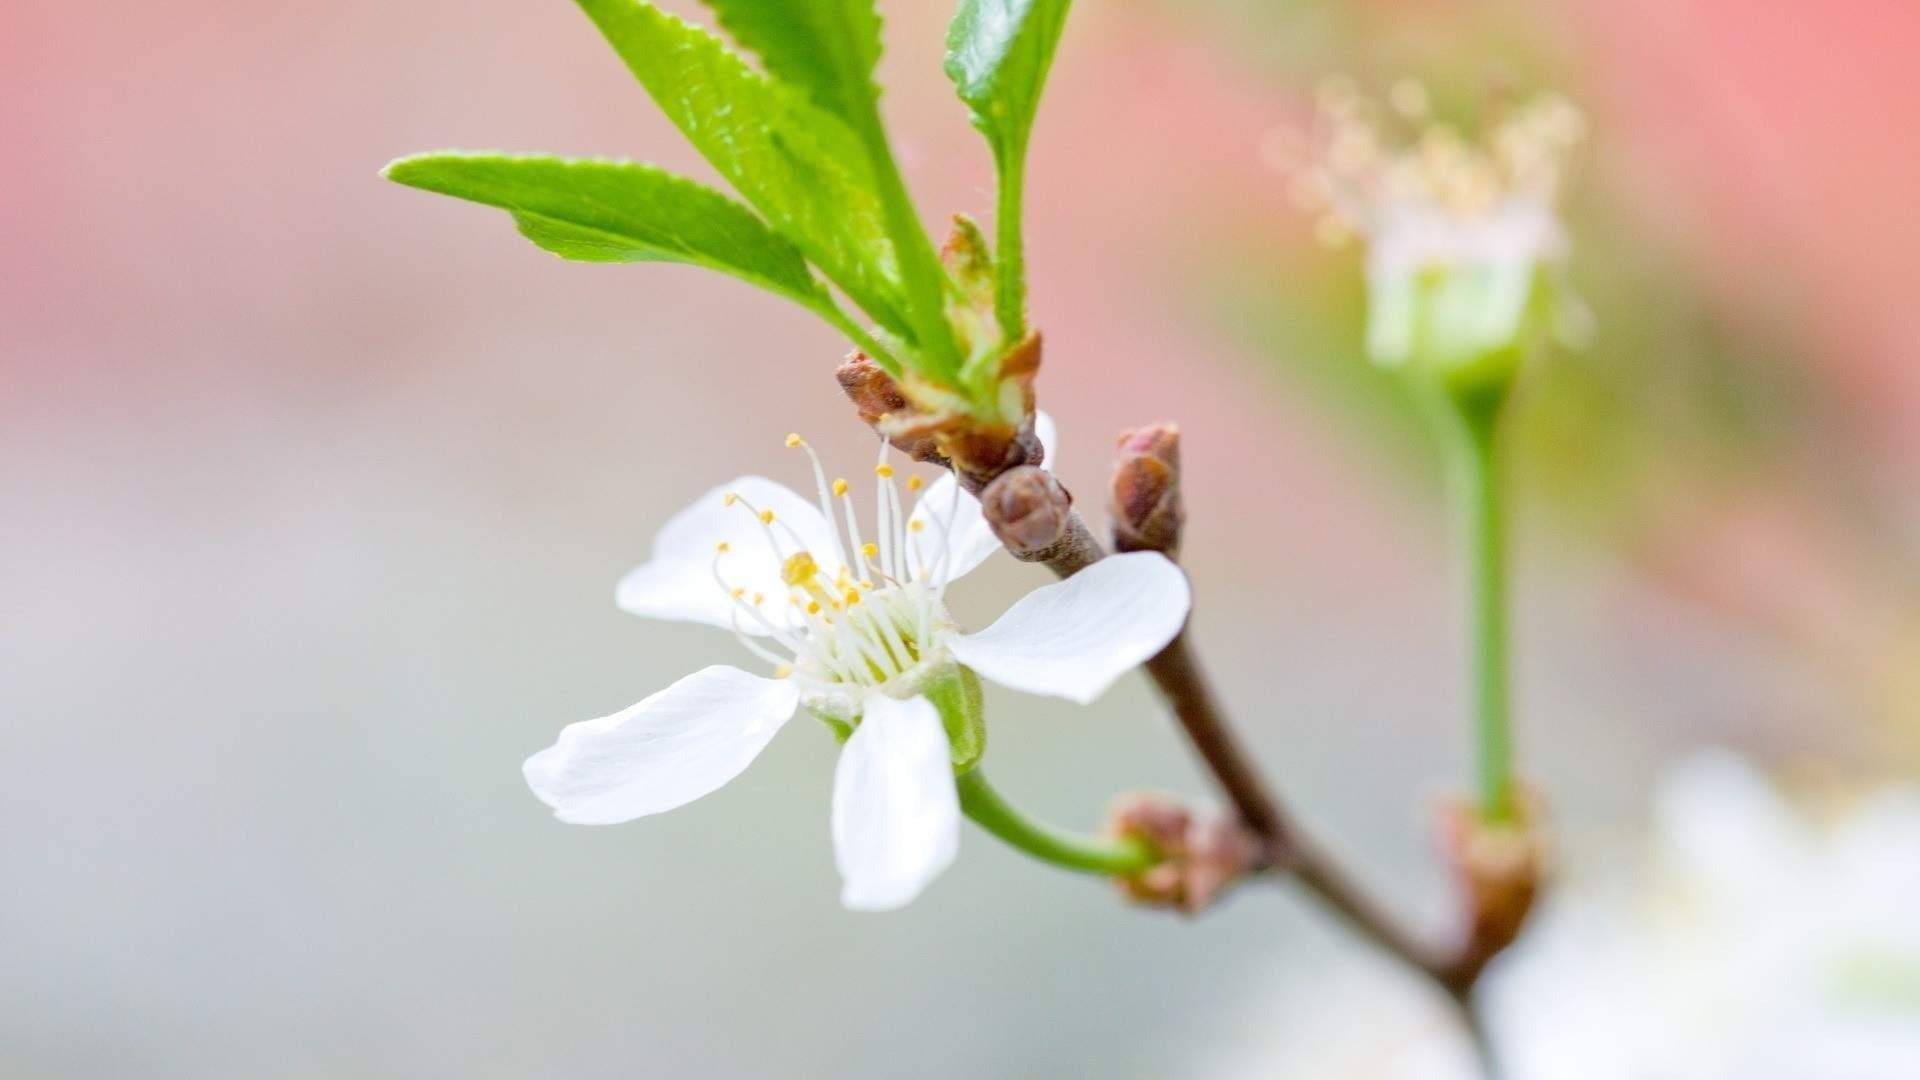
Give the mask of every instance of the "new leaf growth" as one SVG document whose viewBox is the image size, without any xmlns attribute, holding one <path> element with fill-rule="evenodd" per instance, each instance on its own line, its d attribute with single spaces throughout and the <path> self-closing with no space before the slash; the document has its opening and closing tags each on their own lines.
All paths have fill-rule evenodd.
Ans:
<svg viewBox="0 0 1920 1080">
<path fill-rule="evenodd" d="M 719 270 L 801 305 L 838 329 L 895 382 L 908 413 L 922 415 L 943 443 L 983 426 L 992 452 L 980 457 L 987 472 L 1014 432 L 1031 429 L 1030 378 L 1038 350 L 1027 329 L 1020 212 L 1026 142 L 1068 6 L 1064 0 L 965 0 L 949 29 L 947 70 L 994 153 L 999 185 L 996 255 L 978 229 L 962 218 L 945 250 L 936 250 L 911 199 L 886 133 L 874 71 L 882 51 L 881 20 L 872 0 L 706 0 L 721 27 L 760 63 L 758 70 L 718 35 L 641 0 L 576 0 L 650 97 L 740 199 L 638 162 L 450 151 L 401 158 L 384 172 L 393 181 L 506 210 L 533 243 L 566 259 L 595 262 L 673 261 Z"/>
</svg>

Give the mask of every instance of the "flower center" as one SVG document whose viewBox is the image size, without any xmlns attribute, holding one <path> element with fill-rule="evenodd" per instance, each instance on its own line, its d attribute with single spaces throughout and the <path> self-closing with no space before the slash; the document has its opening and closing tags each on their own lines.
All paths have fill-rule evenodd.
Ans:
<svg viewBox="0 0 1920 1080">
<path fill-rule="evenodd" d="M 860 697 L 876 689 L 920 681 L 946 664 L 945 638 L 954 626 L 942 599 L 951 567 L 952 525 L 958 505 L 958 488 L 949 507 L 929 507 L 923 499 L 910 515 L 905 511 L 884 441 L 875 467 L 877 508 L 871 541 L 862 532 L 847 479 L 828 480 L 817 453 L 799 435 L 788 435 L 786 446 L 805 450 L 812 465 L 822 517 L 830 535 L 809 543 L 792 524 L 732 491 L 724 496 L 725 504 L 754 519 L 764 542 L 761 554 L 779 572 L 758 578 L 782 583 L 785 597 L 754 592 L 730 581 L 721 568 L 722 557 L 735 550 L 729 542 L 718 543 L 712 570 L 716 583 L 733 601 L 735 634 L 744 647 L 773 666 L 776 675 L 801 681 L 810 708 L 836 716 L 857 717 Z M 907 490 L 920 491 L 922 479 L 907 477 Z M 758 640 L 743 631 L 750 624 L 765 636 Z"/>
<path fill-rule="evenodd" d="M 1580 111 L 1561 97 L 1546 95 L 1524 102 L 1493 102 L 1476 139 L 1434 118 L 1424 86 L 1409 81 L 1395 86 L 1386 107 L 1361 93 L 1348 79 L 1330 79 L 1320 87 L 1318 116 L 1311 135 L 1276 130 L 1262 149 L 1270 162 L 1292 178 L 1294 199 L 1305 209 L 1321 215 L 1318 229 L 1323 239 L 1338 245 L 1357 231 L 1375 241 L 1412 221 L 1431 234 L 1425 255 L 1450 263 L 1472 262 L 1478 251 L 1454 251 L 1446 239 L 1455 238 L 1471 247 L 1480 243 L 1475 230 L 1489 221 L 1495 230 L 1514 231 L 1513 216 L 1542 218 L 1556 234 L 1552 214 L 1567 157 L 1583 136 L 1585 123 Z"/>
</svg>

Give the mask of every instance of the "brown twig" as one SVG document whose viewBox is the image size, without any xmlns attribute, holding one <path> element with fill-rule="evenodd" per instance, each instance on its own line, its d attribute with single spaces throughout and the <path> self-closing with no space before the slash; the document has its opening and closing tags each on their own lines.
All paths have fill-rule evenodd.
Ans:
<svg viewBox="0 0 1920 1080">
<path fill-rule="evenodd" d="M 1162 651 L 1144 663 L 1145 670 L 1168 703 L 1186 735 L 1216 779 L 1244 826 L 1259 839 L 1263 855 L 1260 869 L 1288 866 L 1296 860 L 1294 839 L 1286 817 L 1250 757 L 1233 732 L 1192 647 L 1187 630 L 1183 629 Z"/>
<path fill-rule="evenodd" d="M 1484 1058 L 1488 1056 L 1483 1033 L 1471 1003 L 1471 992 L 1491 960 L 1514 940 L 1531 904 L 1540 867 L 1536 832 L 1517 828 L 1512 835 L 1487 831 L 1473 815 L 1451 808 L 1443 823 L 1442 849 L 1459 881 L 1467 909 L 1457 941 L 1437 945 L 1415 935 L 1346 873 L 1335 859 L 1303 834 L 1267 783 L 1232 727 L 1185 628 L 1144 666 L 1261 854 L 1249 871 L 1293 878 L 1358 933 L 1421 972 L 1458 1004 Z M 981 492 L 986 517 L 1015 558 L 1044 564 L 1065 579 L 1106 555 L 1059 482 L 1038 468 L 1024 466 L 1004 472 Z M 1177 438 L 1153 440 L 1134 432 L 1121 437 L 1123 455 L 1112 506 L 1117 517 L 1136 511 L 1144 520 L 1117 520 L 1115 531 L 1133 538 L 1162 535 L 1169 549 L 1178 545 L 1178 530 L 1154 530 L 1153 524 L 1180 517 L 1177 495 Z M 1139 461 L 1129 459 L 1128 450 L 1174 463 L 1170 479 L 1148 470 L 1158 484 L 1172 483 L 1171 497 L 1160 491 L 1151 499 L 1138 498 Z"/>
<path fill-rule="evenodd" d="M 1164 874 L 1165 881 L 1134 881 L 1131 895 L 1194 912 L 1230 885 L 1215 872 L 1241 859 L 1247 874 L 1292 877 L 1360 934 L 1424 974 L 1456 1002 L 1490 1075 L 1494 1064 L 1470 994 L 1490 961 L 1514 940 L 1533 901 L 1541 867 L 1539 834 L 1532 815 L 1518 825 L 1488 826 L 1469 812 L 1450 812 L 1443 818 L 1442 847 L 1468 907 L 1457 941 L 1436 946 L 1411 933 L 1297 827 L 1235 733 L 1184 629 L 1143 666 L 1227 798 L 1248 843 L 1235 844 L 1202 834 L 1193 851 L 1211 851 L 1205 874 Z M 889 378 L 858 354 L 840 369 L 840 382 L 865 419 L 917 459 L 948 466 L 981 501 L 985 517 L 1013 557 L 1046 565 L 1064 580 L 1104 557 L 1107 551 L 1075 509 L 1068 489 L 1042 467 L 1031 423 L 985 442 L 983 451 L 949 431 L 927 437 L 900 420 L 907 403 Z M 1109 500 L 1117 545 L 1124 550 L 1156 550 L 1176 559 L 1183 525 L 1177 426 L 1160 423 L 1122 433 Z M 1185 841 L 1188 818 L 1149 803 L 1134 807 L 1134 818 L 1116 824 L 1138 831 L 1151 821 Z M 1024 378 L 1037 363 L 1037 339 L 1033 339 Z"/>
<path fill-rule="evenodd" d="M 1246 828 L 1257 840 L 1264 855 L 1261 871 L 1292 876 L 1360 932 L 1430 976 L 1450 992 L 1466 967 L 1451 952 L 1433 949 L 1404 929 L 1342 872 L 1321 850 L 1304 838 L 1265 781 L 1227 719 L 1218 698 L 1193 651 L 1188 631 L 1184 630 L 1143 666 Z M 1069 559 L 1048 558 L 1048 548 L 1012 550 L 1016 558 L 1043 563 L 1064 578 L 1092 563 L 1086 544 L 1071 545 Z M 1077 512 L 1072 512 L 1073 532 L 1091 536 Z M 1104 556 L 1096 541 L 1093 550 Z"/>
</svg>

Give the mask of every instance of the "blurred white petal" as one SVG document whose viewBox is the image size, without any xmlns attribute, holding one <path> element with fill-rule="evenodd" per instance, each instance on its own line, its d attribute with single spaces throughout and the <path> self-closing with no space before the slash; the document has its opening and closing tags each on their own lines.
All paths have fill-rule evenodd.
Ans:
<svg viewBox="0 0 1920 1080">
<path fill-rule="evenodd" d="M 1616 1080 L 1623 1077 L 1685 1077 L 1689 1080 L 1800 1080 L 1813 1077 L 1883 1080 L 1920 1076 L 1920 938 L 1912 913 L 1920 908 L 1920 789 L 1910 783 L 1885 787 L 1843 813 L 1808 814 L 1756 767 L 1726 751 L 1710 751 L 1678 763 L 1659 784 L 1651 830 L 1652 859 L 1643 844 L 1585 843 L 1577 833 L 1564 836 L 1563 877 L 1511 950 L 1496 960 L 1475 995 L 1508 1075 L 1536 1080 Z M 1390 971 L 1364 981 L 1293 976 L 1284 1001 L 1254 1001 L 1254 1014 L 1284 1018 L 1261 1039 L 1210 1074 L 1221 1079 L 1283 1076 L 1475 1077 L 1457 1021 L 1431 993 Z"/>
<path fill-rule="evenodd" d="M 1780 885 L 1799 883 L 1814 852 L 1814 834 L 1760 771 L 1728 750 L 1700 752 L 1673 768 L 1656 792 L 1654 817 L 1661 854 L 1676 868 L 1682 868 L 1693 888 L 1711 891 L 1714 903 L 1766 902 L 1778 896 Z"/>
<path fill-rule="evenodd" d="M 1056 425 L 1051 415 L 1044 410 L 1036 409 L 1034 414 L 1035 420 L 1035 433 L 1044 450 L 1043 468 L 1058 475 L 1058 450 Z"/>
</svg>

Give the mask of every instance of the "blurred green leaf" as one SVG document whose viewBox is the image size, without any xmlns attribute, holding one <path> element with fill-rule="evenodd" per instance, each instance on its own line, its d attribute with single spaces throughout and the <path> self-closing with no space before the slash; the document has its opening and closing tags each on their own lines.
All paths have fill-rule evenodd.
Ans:
<svg viewBox="0 0 1920 1080">
<path fill-rule="evenodd" d="M 902 308 L 898 260 L 861 137 L 835 114 L 817 106 L 797 89 L 756 73 L 717 37 L 642 0 L 577 0 L 643 87 L 696 148 L 736 190 L 875 321 L 905 338 L 914 336 Z"/>
<path fill-rule="evenodd" d="M 673 261 L 722 271 L 817 310 L 830 301 L 794 246 L 771 231 L 747 208 L 708 187 L 640 163 L 487 153 L 442 152 L 409 156 L 389 164 L 382 174 L 397 183 L 507 210 L 529 241 L 566 259 L 594 262 Z"/>
<path fill-rule="evenodd" d="M 1047 76 L 1070 5 L 1070 0 L 962 0 L 949 28 L 945 69 L 993 152 L 998 176 L 999 198 L 996 227 L 999 250 L 999 278 L 996 300 L 1000 324 L 1008 338 L 1018 338 L 1024 331 L 1024 260 L 1021 224 L 1024 162 L 1029 138 Z"/>
</svg>

